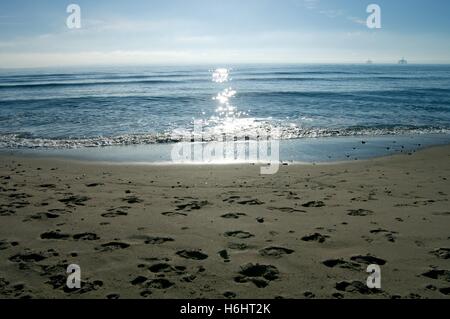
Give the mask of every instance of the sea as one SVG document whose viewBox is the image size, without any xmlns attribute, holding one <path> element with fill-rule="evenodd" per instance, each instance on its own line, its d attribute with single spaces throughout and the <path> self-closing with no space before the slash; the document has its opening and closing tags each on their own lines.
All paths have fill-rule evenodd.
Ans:
<svg viewBox="0 0 450 319">
<path fill-rule="evenodd" d="M 278 142 L 280 161 L 295 162 L 326 162 L 364 159 L 398 153 L 410 153 L 428 146 L 450 143 L 450 65 L 386 65 L 368 64 L 342 65 L 289 65 L 137 66 L 29 69 L 0 69 L 0 152 L 64 157 L 110 162 L 151 163 L 173 163 L 173 145 L 182 142 L 205 144 L 218 143 L 231 136 L 236 141 L 250 141 L 268 137 Z"/>
</svg>

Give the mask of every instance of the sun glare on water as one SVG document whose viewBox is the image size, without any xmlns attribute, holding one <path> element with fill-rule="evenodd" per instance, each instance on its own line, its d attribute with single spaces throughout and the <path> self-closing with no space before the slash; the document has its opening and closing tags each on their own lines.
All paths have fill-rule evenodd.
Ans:
<svg viewBox="0 0 450 319">
<path fill-rule="evenodd" d="M 228 82 L 229 78 L 229 69 L 223 68 L 218 68 L 214 70 L 212 74 L 212 81 L 217 83 L 221 83 Z"/>
</svg>

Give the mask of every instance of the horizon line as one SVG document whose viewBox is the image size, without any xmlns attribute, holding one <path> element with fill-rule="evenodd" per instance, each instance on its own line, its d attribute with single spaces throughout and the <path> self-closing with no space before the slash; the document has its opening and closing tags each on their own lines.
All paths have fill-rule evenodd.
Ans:
<svg viewBox="0 0 450 319">
<path fill-rule="evenodd" d="M 424 65 L 437 66 L 449 66 L 450 62 L 409 62 L 406 64 L 400 64 L 398 62 L 382 62 L 378 63 L 372 61 L 372 63 L 362 62 L 233 62 L 227 63 L 227 62 L 183 63 L 150 63 L 144 64 L 140 63 L 132 64 L 134 63 L 111 64 L 82 64 L 78 65 L 74 64 L 70 65 L 35 66 L 26 66 L 4 67 L 0 66 L 0 70 L 14 70 L 37 69 L 68 68 L 100 68 L 123 67 L 168 67 L 178 66 L 182 67 L 193 66 L 208 66 L 218 65 L 225 66 L 227 65 L 231 67 L 237 65 L 246 65 L 250 66 L 267 65 L 283 65 L 287 66 L 302 65 L 364 65 L 369 67 L 372 66 L 382 65 L 401 66 L 405 67 L 413 65 L 414 66 Z"/>
</svg>

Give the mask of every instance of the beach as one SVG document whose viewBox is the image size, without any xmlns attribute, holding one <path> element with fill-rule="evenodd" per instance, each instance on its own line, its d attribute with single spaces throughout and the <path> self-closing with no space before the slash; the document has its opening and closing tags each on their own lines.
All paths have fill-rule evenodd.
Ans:
<svg viewBox="0 0 450 319">
<path fill-rule="evenodd" d="M 450 205 L 450 146 L 439 146 L 408 154 L 401 154 L 372 159 L 326 164 L 283 165 L 276 175 L 261 175 L 258 165 L 126 165 L 6 154 L 0 155 L 0 298 L 327 298 L 448 298 L 450 291 Z M 72 291 L 66 287 L 67 267 L 71 264 L 80 265 L 82 287 Z M 368 289 L 366 267 L 375 263 L 381 268 L 381 289 Z"/>
</svg>

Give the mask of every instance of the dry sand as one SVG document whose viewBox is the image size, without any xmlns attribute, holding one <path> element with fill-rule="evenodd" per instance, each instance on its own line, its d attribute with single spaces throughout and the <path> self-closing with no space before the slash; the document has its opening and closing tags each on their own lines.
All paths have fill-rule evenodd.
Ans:
<svg viewBox="0 0 450 319">
<path fill-rule="evenodd" d="M 260 176 L 258 166 L 140 166 L 110 165 L 4 155 L 0 156 L 0 298 L 277 298 L 448 298 L 450 293 L 450 146 L 425 150 L 412 155 L 402 155 L 371 160 L 329 165 L 293 165 L 281 167 L 278 175 Z M 72 262 L 81 266 L 83 283 L 82 290 L 70 291 L 65 288 L 66 268 Z M 382 290 L 374 292 L 365 286 L 367 264 L 380 263 L 382 274 Z"/>
</svg>

